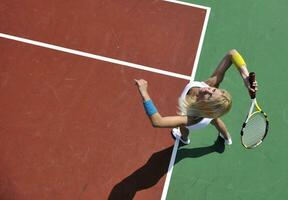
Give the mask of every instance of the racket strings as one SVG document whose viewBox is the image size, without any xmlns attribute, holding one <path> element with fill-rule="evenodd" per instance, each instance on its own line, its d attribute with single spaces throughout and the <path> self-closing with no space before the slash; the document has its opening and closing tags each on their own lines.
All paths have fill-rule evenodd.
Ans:
<svg viewBox="0 0 288 200">
<path fill-rule="evenodd" d="M 258 143 L 263 139 L 266 133 L 266 119 L 263 113 L 259 112 L 255 113 L 249 118 L 243 131 L 242 141 L 245 146 L 250 147 L 257 144 Z"/>
</svg>

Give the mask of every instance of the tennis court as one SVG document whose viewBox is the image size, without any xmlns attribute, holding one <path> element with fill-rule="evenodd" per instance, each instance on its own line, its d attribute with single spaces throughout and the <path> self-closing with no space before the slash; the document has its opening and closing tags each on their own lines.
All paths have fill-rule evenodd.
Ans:
<svg viewBox="0 0 288 200">
<path fill-rule="evenodd" d="M 205 1 L 180 1 L 146 0 L 102 1 L 98 0 L 38 2 L 34 0 L 0 2 L 0 56 L 1 60 L 0 75 L 0 106 L 1 110 L 0 125 L 0 200 L 30 200 L 39 199 L 68 200 L 105 199 L 116 200 L 143 199 L 148 200 L 239 199 L 286 199 L 288 194 L 285 188 L 288 178 L 286 148 L 287 135 L 285 129 L 288 122 L 288 111 L 286 87 L 286 76 L 288 72 L 285 60 L 288 43 L 283 37 L 288 34 L 286 13 L 288 3 L 283 0 Z M 133 80 L 137 78 L 145 78 L 149 83 L 149 90 L 159 111 L 165 115 L 176 114 L 178 96 L 189 80 L 204 80 L 211 74 L 224 54 L 231 48 L 239 49 L 246 61 L 250 70 L 256 72 L 259 85 L 258 102 L 267 113 L 271 124 L 267 139 L 257 149 L 249 150 L 242 147 L 240 141 L 240 129 L 250 103 L 249 96 L 237 71 L 232 67 L 227 73 L 221 87 L 230 91 L 233 97 L 233 107 L 231 112 L 223 118 L 233 138 L 233 145 L 228 147 L 216 141 L 218 134 L 213 126 L 195 132 L 190 136 L 191 144 L 186 146 L 178 146 L 171 137 L 169 129 L 156 129 L 152 127 L 144 112 L 141 100 Z"/>
</svg>

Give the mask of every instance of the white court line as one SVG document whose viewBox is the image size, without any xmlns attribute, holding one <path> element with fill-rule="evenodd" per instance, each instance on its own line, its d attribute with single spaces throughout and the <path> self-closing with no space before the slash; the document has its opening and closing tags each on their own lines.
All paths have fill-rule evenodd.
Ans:
<svg viewBox="0 0 288 200">
<path fill-rule="evenodd" d="M 156 73 L 181 79 L 190 80 L 190 76 L 158 69 L 133 63 L 120 60 L 106 57 L 89 53 L 77 50 L 75 50 L 54 45 L 38 41 L 28 39 L 15 36 L 2 33 L 0 33 L 0 37 L 3 38 L 8 39 L 33 45 L 42 47 L 59 51 L 76 55 L 80 56 L 94 59 L 124 66 L 128 67 Z"/>
<path fill-rule="evenodd" d="M 210 14 L 211 8 L 209 8 L 207 7 L 205 18 L 203 25 L 203 27 L 200 38 L 197 51 L 196 54 L 193 66 L 192 71 L 190 82 L 193 81 L 194 81 L 195 77 L 199 62 L 199 60 L 202 48 L 205 34 L 207 29 L 208 22 Z"/>
<path fill-rule="evenodd" d="M 174 0 L 164 0 L 164 1 L 178 4 L 186 6 L 194 7 L 206 10 L 206 14 L 205 19 L 203 25 L 201 36 L 198 45 L 198 47 L 195 58 L 192 70 L 191 79 L 190 77 L 190 82 L 194 80 L 195 78 L 196 73 L 202 48 L 205 34 L 207 27 L 208 21 L 210 14 L 211 8 L 209 7 L 194 4 L 180 1 Z"/>
<path fill-rule="evenodd" d="M 209 9 L 210 11 L 210 7 L 208 7 L 204 6 L 191 3 L 183 2 L 184 1 L 172 0 L 162 0 L 165 1 L 169 2 L 183 5 L 187 6 L 194 7 L 202 9 L 207 10 Z"/>
<path fill-rule="evenodd" d="M 204 22 L 202 30 L 201 35 L 198 46 L 194 63 L 192 70 L 192 73 L 190 78 L 190 82 L 194 81 L 196 73 L 198 66 L 200 56 L 203 44 L 204 38 L 206 32 L 208 21 L 210 14 L 211 8 L 193 4 L 172 0 L 164 0 L 164 1 L 181 4 L 183 5 L 195 7 L 203 9 L 207 10 L 206 11 L 206 13 Z M 172 154 L 169 165 L 168 170 L 165 181 L 161 197 L 161 200 L 166 200 L 167 195 L 170 183 L 174 165 L 178 149 L 179 143 L 179 139 L 175 140 L 175 141 L 173 149 Z"/>
</svg>

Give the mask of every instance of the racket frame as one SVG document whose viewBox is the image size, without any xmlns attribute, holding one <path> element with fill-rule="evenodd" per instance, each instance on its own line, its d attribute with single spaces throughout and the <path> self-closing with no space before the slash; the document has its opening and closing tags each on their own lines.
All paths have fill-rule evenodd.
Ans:
<svg viewBox="0 0 288 200">
<path fill-rule="evenodd" d="M 253 101 L 252 102 L 249 110 L 249 114 L 248 114 L 246 119 L 242 126 L 241 133 L 240 131 L 241 139 L 241 143 L 245 148 L 250 149 L 254 148 L 261 144 L 266 136 L 268 132 L 269 127 L 269 123 L 268 118 L 266 113 L 262 111 L 257 102 L 256 98 L 255 98 L 251 100 Z M 265 132 L 261 140 L 260 140 L 256 143 L 252 145 L 248 146 L 243 143 L 243 139 L 242 138 L 244 134 L 244 130 L 248 121 L 254 114 L 261 112 L 265 118 L 266 124 Z M 256 108 L 256 109 L 253 113 L 254 108 Z"/>
</svg>

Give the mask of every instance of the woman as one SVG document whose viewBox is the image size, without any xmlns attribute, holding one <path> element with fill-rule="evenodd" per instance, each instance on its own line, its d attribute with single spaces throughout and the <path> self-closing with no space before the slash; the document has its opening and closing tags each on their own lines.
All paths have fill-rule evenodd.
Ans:
<svg viewBox="0 0 288 200">
<path fill-rule="evenodd" d="M 190 139 L 188 138 L 189 130 L 193 130 L 205 127 L 210 123 L 215 126 L 218 131 L 220 136 L 225 140 L 225 144 L 230 145 L 232 144 L 232 139 L 224 123 L 220 118 L 230 110 L 232 103 L 230 94 L 225 90 L 218 88 L 224 77 L 225 73 L 232 64 L 233 62 L 240 74 L 249 93 L 255 92 L 257 89 L 257 82 L 252 83 L 255 89 L 251 89 L 249 82 L 249 73 L 244 60 L 237 50 L 232 49 L 225 55 L 212 75 L 209 79 L 203 82 L 196 82 L 198 81 L 191 82 L 185 87 L 179 99 L 179 112 L 177 116 L 168 116 L 164 117 L 160 115 L 153 103 L 147 91 L 148 85 L 147 81 L 142 79 L 138 80 L 135 79 L 136 84 L 143 99 L 145 110 L 150 119 L 153 126 L 156 127 L 172 127 L 172 133 L 174 137 L 178 139 L 184 144 L 190 144 Z"/>
</svg>

